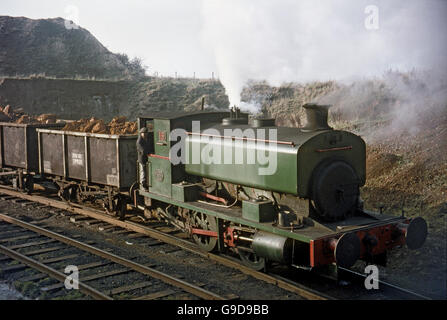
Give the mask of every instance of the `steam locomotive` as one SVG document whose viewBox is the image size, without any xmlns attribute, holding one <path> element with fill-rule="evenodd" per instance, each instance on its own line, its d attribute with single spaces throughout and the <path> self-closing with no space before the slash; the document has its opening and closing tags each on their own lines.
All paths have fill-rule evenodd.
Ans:
<svg viewBox="0 0 447 320">
<path fill-rule="evenodd" d="M 264 269 L 270 263 L 280 263 L 303 269 L 319 269 L 331 266 L 349 268 L 359 259 L 385 265 L 388 249 L 406 244 L 409 249 L 421 248 L 427 236 L 427 224 L 421 217 L 411 219 L 403 216 L 394 216 L 364 210 L 359 191 L 366 181 L 366 151 L 364 139 L 352 133 L 333 129 L 327 124 L 328 106 L 306 104 L 307 125 L 302 128 L 276 127 L 274 119 L 253 119 L 236 109 L 226 112 L 201 112 L 185 114 L 156 114 L 138 118 L 138 128 L 149 127 L 150 154 L 144 167 L 148 180 L 146 187 L 137 182 L 138 169 L 136 161 L 135 136 L 121 136 L 66 132 L 49 128 L 30 128 L 35 134 L 24 134 L 21 140 L 37 138 L 34 151 L 18 152 L 25 144 L 15 147 L 12 140 L 8 140 L 7 123 L 0 124 L 1 165 L 5 176 L 14 177 L 15 186 L 29 191 L 35 182 L 50 182 L 57 184 L 60 196 L 67 200 L 83 201 L 90 197 L 102 198 L 104 207 L 109 211 L 123 217 L 129 204 L 144 211 L 145 216 L 165 221 L 189 234 L 199 247 L 206 251 L 233 252 L 239 256 L 243 264 L 257 270 Z M 14 155 L 23 154 L 24 158 L 12 164 L 7 155 L 14 148 Z"/>
</svg>

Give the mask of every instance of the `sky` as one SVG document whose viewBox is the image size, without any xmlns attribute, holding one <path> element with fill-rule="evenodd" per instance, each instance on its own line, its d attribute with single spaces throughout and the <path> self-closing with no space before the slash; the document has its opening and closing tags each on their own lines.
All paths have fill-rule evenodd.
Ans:
<svg viewBox="0 0 447 320">
<path fill-rule="evenodd" d="M 222 81 L 232 104 L 238 104 L 242 87 L 248 79 L 267 80 L 272 86 L 291 81 L 341 80 L 379 75 L 390 69 L 405 71 L 415 69 L 426 69 L 447 70 L 445 54 L 447 50 L 447 0 L 178 0 L 145 0 L 113 1 L 91 0 L 0 0 L 0 15 L 23 16 L 35 19 L 60 17 L 72 20 L 89 31 L 112 52 L 125 53 L 132 57 L 142 58 L 150 76 L 156 73 L 166 76 L 180 76 L 210 78 L 212 73 Z"/>
<path fill-rule="evenodd" d="M 23 0 L 0 0 L 0 15 L 23 16 L 34 19 L 60 17 L 70 19 L 89 31 L 106 47 L 114 53 L 125 53 L 132 57 L 141 57 L 149 68 L 149 76 L 156 72 L 168 76 L 174 76 L 176 71 L 180 75 L 192 77 L 195 71 L 197 77 L 211 77 L 212 72 L 217 72 L 213 57 L 206 49 L 201 38 L 201 26 L 200 0 L 157 0 L 141 1 L 137 0 L 119 1 L 83 0 L 76 1 L 56 0 L 27 1 Z"/>
</svg>

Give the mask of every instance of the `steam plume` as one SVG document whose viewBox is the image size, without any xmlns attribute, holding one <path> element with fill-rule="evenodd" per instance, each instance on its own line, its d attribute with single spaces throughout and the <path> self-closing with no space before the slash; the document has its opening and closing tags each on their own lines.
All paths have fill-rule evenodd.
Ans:
<svg viewBox="0 0 447 320">
<path fill-rule="evenodd" d="M 433 0 L 415 0 L 373 1 L 378 9 L 378 29 L 369 29 L 364 26 L 369 14 L 364 10 L 372 1 L 356 0 L 299 0 L 281 0 L 277 1 L 265 0 L 252 1 L 248 0 L 204 0 L 201 6 L 203 18 L 203 39 L 215 56 L 219 77 L 226 89 L 231 104 L 240 105 L 240 93 L 248 79 L 265 80 L 276 87 L 284 82 L 296 82 L 338 80 L 351 80 L 361 77 L 369 77 L 383 74 L 385 70 L 393 69 L 405 72 L 413 69 L 422 70 L 433 68 L 447 70 L 445 55 L 447 48 L 446 34 L 447 26 L 447 1 Z"/>
</svg>

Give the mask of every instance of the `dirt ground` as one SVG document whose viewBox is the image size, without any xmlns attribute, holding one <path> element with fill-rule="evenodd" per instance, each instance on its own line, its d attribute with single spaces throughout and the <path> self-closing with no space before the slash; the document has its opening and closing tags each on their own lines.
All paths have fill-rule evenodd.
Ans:
<svg viewBox="0 0 447 320">
<path fill-rule="evenodd" d="M 378 211 L 379 206 L 384 205 L 384 212 L 400 216 L 403 207 L 406 216 L 412 217 L 421 216 L 428 222 L 428 238 L 421 249 L 412 251 L 406 248 L 392 250 L 389 255 L 387 268 L 381 268 L 381 274 L 392 282 L 422 293 L 428 296 L 443 299 L 447 299 L 447 265 L 446 261 L 447 241 L 447 115 L 438 118 L 422 119 L 415 131 L 411 132 L 404 130 L 393 132 L 384 127 L 377 126 L 368 130 L 360 129 L 360 133 L 367 143 L 367 181 L 361 192 L 367 209 Z"/>
</svg>

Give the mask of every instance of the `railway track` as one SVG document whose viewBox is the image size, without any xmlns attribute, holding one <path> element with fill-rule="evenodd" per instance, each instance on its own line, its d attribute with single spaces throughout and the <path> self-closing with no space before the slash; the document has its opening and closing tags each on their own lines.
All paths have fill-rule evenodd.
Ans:
<svg viewBox="0 0 447 320">
<path fill-rule="evenodd" d="M 177 231 L 172 227 L 167 227 L 168 225 L 164 223 L 163 232 L 153 227 L 144 226 L 136 221 L 137 217 L 133 216 L 134 221 L 128 220 L 121 221 L 107 214 L 100 210 L 75 204 L 71 204 L 58 200 L 34 194 L 30 195 L 26 194 L 1 186 L 0 192 L 8 196 L 39 203 L 43 205 L 67 211 L 77 215 L 91 218 L 93 220 L 104 222 L 117 227 L 138 233 L 168 244 L 175 246 L 228 267 L 235 269 L 254 278 L 276 286 L 309 300 L 326 300 L 334 298 L 322 293 L 289 280 L 281 278 L 272 274 L 268 274 L 256 271 L 240 264 L 238 260 L 204 251 L 198 248 L 197 245 L 186 239 L 169 233 L 174 233 Z M 73 221 L 78 218 L 72 217 Z"/>
<path fill-rule="evenodd" d="M 185 235 L 177 232 L 173 227 L 168 227 L 165 223 L 162 231 L 155 227 L 144 225 L 133 215 L 132 220 L 126 220 L 122 221 L 106 214 L 100 210 L 75 204 L 69 204 L 60 200 L 52 199 L 38 195 L 30 195 L 21 193 L 10 189 L 6 189 L 1 186 L 0 193 L 25 200 L 39 203 L 45 206 L 48 206 L 73 213 L 75 216 L 70 218 L 76 222 L 76 215 L 90 218 L 86 223 L 96 223 L 101 222 L 109 224 L 105 228 L 117 227 L 137 233 L 180 248 L 223 265 L 239 270 L 243 273 L 301 296 L 306 299 L 313 300 L 320 300 L 335 299 L 334 296 L 329 295 L 310 288 L 297 282 L 277 274 L 269 274 L 256 271 L 242 265 L 237 260 L 230 257 L 218 255 L 200 250 L 195 244 L 186 239 Z M 390 294 L 384 294 L 383 289 L 379 295 L 386 299 L 388 297 L 392 299 L 428 299 L 427 297 L 382 281 L 381 288 L 386 287 Z M 364 279 L 364 275 L 352 273 L 357 277 Z"/>
<path fill-rule="evenodd" d="M 395 297 L 395 299 L 421 300 L 431 300 L 431 298 L 407 289 L 401 287 L 385 281 L 379 279 L 378 284 L 382 291 L 387 292 L 388 296 Z M 358 272 L 348 269 L 340 267 L 341 271 L 342 271 L 348 274 L 352 280 L 359 283 L 363 283 L 367 276 Z"/>
<path fill-rule="evenodd" d="M 43 228 L 38 226 L 9 216 L 4 214 L 0 214 L 0 220 L 3 224 L 0 234 L 15 233 L 12 237 L 1 238 L 0 243 L 8 243 L 8 247 L 0 244 L 0 253 L 21 263 L 10 266 L 6 271 L 18 270 L 26 265 L 60 282 L 40 289 L 47 292 L 64 288 L 64 282 L 68 276 L 50 265 L 59 262 L 66 265 L 71 265 L 70 261 L 77 257 L 88 255 L 95 260 L 82 265 L 81 269 L 90 269 L 94 272 L 80 279 L 78 284 L 80 292 L 95 299 L 111 300 L 113 295 L 136 289 L 150 287 L 157 283 L 163 283 L 166 288 L 137 298 L 138 299 L 152 299 L 175 294 L 180 290 L 200 299 L 215 300 L 224 300 L 237 297 L 233 295 L 222 296 L 196 285 L 177 278 L 155 269 L 151 266 L 144 265 L 103 250 L 86 243 Z M 143 276 L 143 281 L 119 287 L 97 290 L 85 282 L 101 279 L 120 274 L 127 274 L 132 272 Z M 34 258 L 35 255 L 51 252 L 58 251 L 58 256 L 53 258 Z M 50 244 L 52 249 L 46 248 L 33 250 L 33 247 Z M 105 272 L 99 267 L 104 265 L 112 266 L 112 270 Z M 75 247 L 78 252 L 74 254 L 64 254 L 64 252 Z M 34 242 L 27 242 L 20 244 L 15 244 L 15 242 L 32 238 Z M 36 280 L 41 279 L 42 275 L 29 277 Z M 25 253 L 18 252 L 21 249 L 28 249 Z M 10 226 L 15 227 L 11 230 Z M 16 236 L 19 232 L 20 236 Z"/>
</svg>

